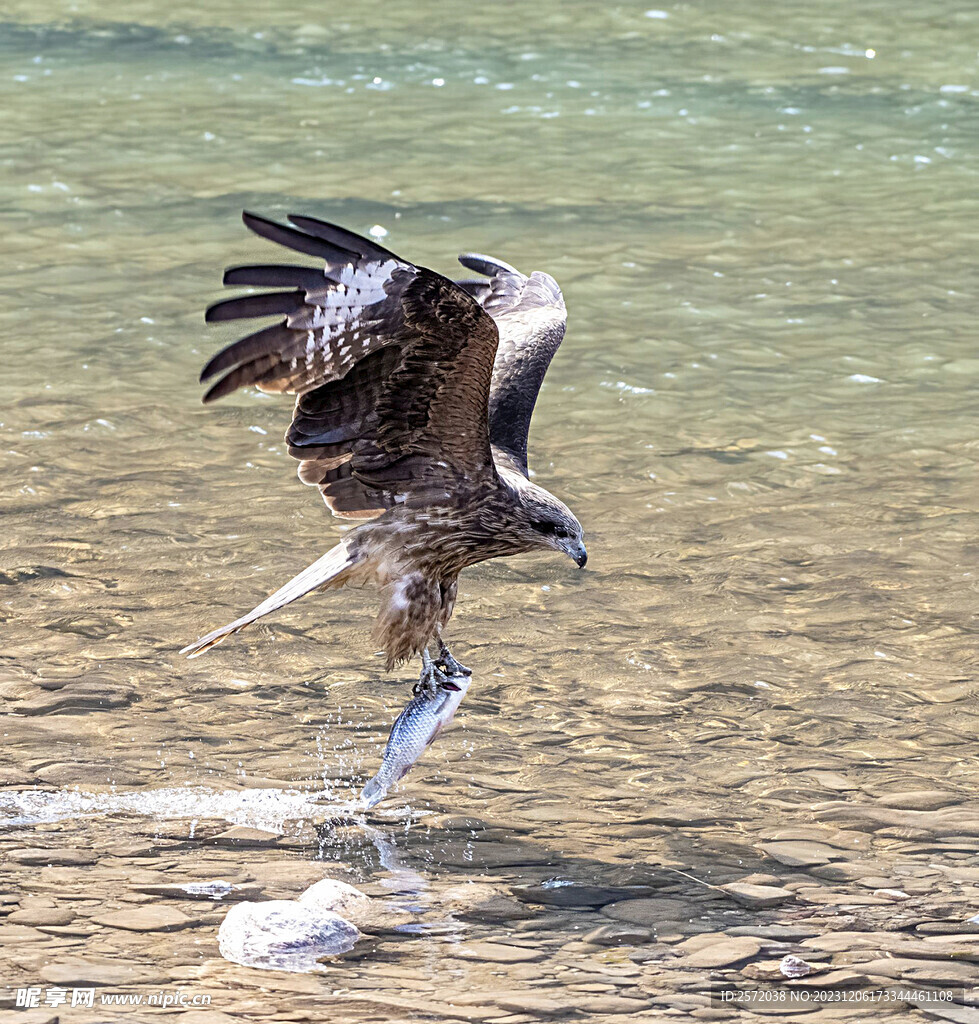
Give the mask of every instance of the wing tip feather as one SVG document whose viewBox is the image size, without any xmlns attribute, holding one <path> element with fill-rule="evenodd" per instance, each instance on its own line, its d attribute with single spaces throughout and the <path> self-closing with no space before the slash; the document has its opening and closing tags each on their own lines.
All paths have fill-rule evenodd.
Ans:
<svg viewBox="0 0 979 1024">
<path fill-rule="evenodd" d="M 323 260 L 328 264 L 348 264 L 356 261 L 357 254 L 323 236 L 275 221 L 247 210 L 242 210 L 242 221 L 249 230 L 263 238 L 292 249 Z"/>
<path fill-rule="evenodd" d="M 488 277 L 492 277 L 501 272 L 524 276 L 515 268 L 502 260 L 476 252 L 465 252 L 458 256 L 459 263 L 468 269 L 483 274 Z"/>
<path fill-rule="evenodd" d="M 201 400 L 203 405 L 208 405 L 236 389 L 230 388 L 226 385 L 227 377 L 222 378 L 209 388 L 207 392 L 203 395 Z M 226 386 L 222 391 L 222 385 Z"/>
<path fill-rule="evenodd" d="M 320 238 L 339 248 L 349 252 L 352 257 L 380 261 L 386 261 L 391 259 L 400 260 L 396 255 L 370 238 L 331 222 L 303 214 L 287 214 L 287 221 L 313 237 Z"/>
</svg>

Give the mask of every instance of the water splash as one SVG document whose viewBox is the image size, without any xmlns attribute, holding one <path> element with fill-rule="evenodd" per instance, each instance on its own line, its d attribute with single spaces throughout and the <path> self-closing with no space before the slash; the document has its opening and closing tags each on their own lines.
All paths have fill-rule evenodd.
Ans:
<svg viewBox="0 0 979 1024">
<path fill-rule="evenodd" d="M 123 814 L 159 820 L 217 818 L 236 825 L 244 825 L 272 832 L 283 832 L 286 822 L 321 816 L 325 813 L 349 814 L 355 807 L 354 801 L 331 799 L 330 794 L 314 791 L 268 789 L 212 790 L 201 787 L 183 787 L 108 793 L 60 790 L 56 791 L 12 790 L 0 792 L 0 826 L 20 826 L 54 822 L 75 818 Z"/>
</svg>

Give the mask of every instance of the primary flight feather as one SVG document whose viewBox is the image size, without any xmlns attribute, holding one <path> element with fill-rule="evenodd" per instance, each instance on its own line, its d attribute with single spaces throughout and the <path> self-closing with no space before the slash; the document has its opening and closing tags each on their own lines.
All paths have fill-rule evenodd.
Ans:
<svg viewBox="0 0 979 1024">
<path fill-rule="evenodd" d="M 527 440 L 532 411 L 547 368 L 564 335 L 567 310 L 555 279 L 538 271 L 528 277 L 503 262 L 477 254 L 463 254 L 459 262 L 484 277 L 456 282 L 406 261 L 365 237 L 310 217 L 289 216 L 289 227 L 246 212 L 243 221 L 255 234 L 322 261 L 324 266 L 263 265 L 229 268 L 224 283 L 288 289 L 227 299 L 208 308 L 207 322 L 276 316 L 280 320 L 222 349 L 205 366 L 200 380 L 213 381 L 203 400 L 208 403 L 244 386 L 298 395 L 286 440 L 304 483 L 318 487 L 334 516 L 364 521 L 331 550 L 246 615 L 196 641 L 182 651 L 193 658 L 255 620 L 313 590 L 373 583 L 382 596 L 374 634 L 387 656 L 388 669 L 415 654 L 422 654 L 421 688 L 430 691 L 469 671 L 453 659 L 440 634 L 453 612 L 460 570 L 486 559 L 542 549 L 562 551 L 583 567 L 587 557 L 580 523 L 562 502 L 528 479 Z M 438 658 L 428 654 L 432 642 L 438 643 Z"/>
</svg>

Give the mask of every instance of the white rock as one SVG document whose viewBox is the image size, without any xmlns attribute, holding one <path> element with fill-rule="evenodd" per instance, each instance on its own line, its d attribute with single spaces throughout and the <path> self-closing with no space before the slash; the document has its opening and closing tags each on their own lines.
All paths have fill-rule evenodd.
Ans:
<svg viewBox="0 0 979 1024">
<path fill-rule="evenodd" d="M 910 895 L 902 890 L 889 888 L 881 888 L 873 891 L 872 896 L 888 899 L 896 902 L 911 899 Z"/>
<path fill-rule="evenodd" d="M 779 969 L 782 975 L 787 978 L 797 978 L 807 976 L 812 970 L 812 966 L 802 959 L 793 955 L 786 955 L 781 961 L 779 965 Z"/>
<path fill-rule="evenodd" d="M 315 904 L 288 900 L 274 900 L 259 902 L 243 902 L 232 907 L 222 923 L 218 935 L 220 953 L 226 959 L 242 965 L 263 969 L 308 972 L 318 969 L 320 958 L 345 952 L 352 948 L 360 936 L 359 929 L 334 912 L 318 908 Z"/>
<path fill-rule="evenodd" d="M 355 921 L 370 908 L 371 899 L 352 886 L 342 881 L 329 878 L 324 878 L 311 886 L 300 895 L 298 900 L 301 904 L 325 911 L 329 911 Z"/>
</svg>

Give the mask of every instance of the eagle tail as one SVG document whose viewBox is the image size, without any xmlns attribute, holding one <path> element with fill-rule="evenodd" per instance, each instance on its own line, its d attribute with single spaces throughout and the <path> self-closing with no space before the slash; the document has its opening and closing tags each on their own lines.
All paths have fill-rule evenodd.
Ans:
<svg viewBox="0 0 979 1024">
<path fill-rule="evenodd" d="M 181 650 L 189 658 L 194 658 L 263 616 L 292 602 L 314 590 L 329 586 L 339 586 L 346 580 L 341 578 L 344 573 L 358 563 L 361 559 L 352 553 L 346 542 L 341 542 L 245 615 L 209 633 Z"/>
</svg>

